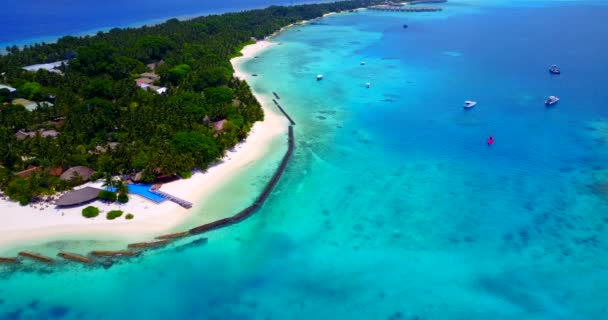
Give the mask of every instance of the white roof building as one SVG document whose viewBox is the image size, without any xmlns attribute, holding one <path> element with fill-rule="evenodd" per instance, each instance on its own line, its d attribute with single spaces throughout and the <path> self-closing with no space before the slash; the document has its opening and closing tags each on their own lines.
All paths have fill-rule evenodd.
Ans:
<svg viewBox="0 0 608 320">
<path fill-rule="evenodd" d="M 18 90 L 14 88 L 9 86 L 0 84 L 0 89 L 6 89 L 11 93 L 13 93 L 17 91 Z"/>
<path fill-rule="evenodd" d="M 64 60 L 60 61 L 43 64 L 39 64 L 23 67 L 23 70 L 29 71 L 36 72 L 41 69 L 44 69 L 51 72 L 56 72 L 59 70 L 55 70 L 59 67 L 64 64 L 68 64 L 69 60 Z"/>
</svg>

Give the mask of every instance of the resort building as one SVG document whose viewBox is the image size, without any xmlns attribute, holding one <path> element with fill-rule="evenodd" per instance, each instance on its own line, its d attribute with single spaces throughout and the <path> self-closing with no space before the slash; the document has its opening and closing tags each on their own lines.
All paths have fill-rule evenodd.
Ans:
<svg viewBox="0 0 608 320">
<path fill-rule="evenodd" d="M 41 171 L 41 168 L 36 166 L 31 166 L 30 164 L 27 169 L 19 172 L 16 172 L 15 175 L 20 177 L 24 179 L 26 179 L 35 172 L 37 172 Z"/>
<path fill-rule="evenodd" d="M 156 68 L 157 67 L 165 64 L 165 63 L 162 59 L 161 61 L 152 63 L 146 65 L 150 70 L 154 71 Z"/>
<path fill-rule="evenodd" d="M 61 173 L 60 179 L 67 181 L 69 181 L 75 178 L 79 179 L 83 182 L 86 182 L 90 180 L 90 178 L 95 172 L 94 170 L 87 167 L 81 166 L 78 166 L 67 169 L 62 175 Z"/>
<path fill-rule="evenodd" d="M 151 72 L 148 72 L 140 74 L 140 78 L 138 79 L 147 79 L 152 81 L 152 82 L 160 80 L 160 76 L 155 73 Z"/>
<path fill-rule="evenodd" d="M 137 86 L 140 87 L 142 89 L 146 90 L 153 91 L 158 94 L 162 94 L 166 93 L 168 89 L 165 87 L 160 87 L 145 83 L 139 83 L 138 81 Z"/>
<path fill-rule="evenodd" d="M 90 152 L 90 153 L 94 154 L 98 154 L 105 153 L 109 150 L 114 150 L 118 147 L 119 143 L 117 142 L 111 142 L 104 146 L 99 145 L 95 147 L 95 150 Z"/>
<path fill-rule="evenodd" d="M 62 167 L 58 167 L 50 169 L 49 174 L 51 176 L 56 177 L 60 177 L 63 172 L 63 171 Z"/>
<path fill-rule="evenodd" d="M 86 187 L 81 189 L 71 191 L 62 196 L 56 200 L 55 205 L 59 207 L 70 207 L 77 206 L 89 203 L 95 201 L 102 190 L 96 188 L 90 187 Z"/>
<path fill-rule="evenodd" d="M 58 68 L 62 66 L 63 65 L 67 65 L 69 61 L 70 60 L 63 60 L 61 61 L 53 62 L 51 63 L 39 64 L 23 67 L 22 69 L 27 71 L 36 72 L 39 70 L 43 69 L 48 71 L 60 74 L 63 74 Z"/>
<path fill-rule="evenodd" d="M 136 85 L 141 88 L 145 90 L 150 90 L 155 92 L 158 94 L 162 94 L 166 93 L 168 89 L 165 87 L 161 87 L 153 85 L 155 82 L 160 80 L 160 76 L 156 74 L 151 72 L 146 72 L 148 73 L 144 73 L 140 74 L 140 78 L 136 79 Z"/>
<path fill-rule="evenodd" d="M 17 90 L 18 89 L 9 86 L 0 84 L 0 90 L 4 89 L 9 91 L 9 93 L 14 94 Z"/>
<path fill-rule="evenodd" d="M 32 111 L 42 106 L 49 106 L 47 107 L 53 106 L 53 104 L 49 102 L 45 101 L 41 102 L 36 102 L 25 99 L 19 98 L 18 99 L 14 99 L 11 103 L 15 105 L 20 105 L 26 108 L 28 111 Z"/>
<path fill-rule="evenodd" d="M 38 132 L 42 138 L 54 138 L 58 136 L 59 134 L 60 133 L 54 130 L 47 130 L 41 129 L 38 131 L 33 131 L 29 132 L 23 131 L 21 130 L 16 133 L 15 136 L 18 140 L 22 140 L 35 137 Z"/>
<path fill-rule="evenodd" d="M 137 79 L 136 80 L 136 85 L 144 89 L 146 89 L 155 81 L 147 78 L 139 78 Z"/>
<path fill-rule="evenodd" d="M 220 131 L 222 130 L 224 125 L 227 120 L 225 119 L 223 119 L 219 121 L 213 123 L 212 126 L 215 131 Z"/>
</svg>

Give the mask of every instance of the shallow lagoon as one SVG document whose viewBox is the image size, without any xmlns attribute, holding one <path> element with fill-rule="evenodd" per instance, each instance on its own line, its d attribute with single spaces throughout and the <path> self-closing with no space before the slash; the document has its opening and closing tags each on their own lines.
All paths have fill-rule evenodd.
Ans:
<svg viewBox="0 0 608 320">
<path fill-rule="evenodd" d="M 242 224 L 207 234 L 208 242 L 185 239 L 169 247 L 116 264 L 107 270 L 74 266 L 3 273 L 0 282 L 0 319 L 54 318 L 58 319 L 97 318 L 163 319 L 170 318 L 229 319 L 563 319 L 605 319 L 608 284 L 608 211 L 607 172 L 608 112 L 605 107 L 608 94 L 601 86 L 608 69 L 606 58 L 608 32 L 604 20 L 608 6 L 585 2 L 577 4 L 521 1 L 494 6 L 448 4 L 443 13 L 415 15 L 360 12 L 328 17 L 311 25 L 294 27 L 273 40 L 281 44 L 247 63 L 245 69 L 258 75 L 251 84 L 257 92 L 271 95 L 275 90 L 295 122 L 297 151 L 281 182 L 262 210 Z M 556 107 L 545 108 L 544 97 L 554 94 L 563 98 Z M 551 64 L 560 64 L 563 74 L 553 78 L 546 69 Z M 469 98 L 480 102 L 474 109 L 465 112 L 460 105 Z M 490 134 L 496 141 L 490 148 L 484 143 Z M 324 81 L 314 81 L 317 73 L 325 74 Z"/>
</svg>

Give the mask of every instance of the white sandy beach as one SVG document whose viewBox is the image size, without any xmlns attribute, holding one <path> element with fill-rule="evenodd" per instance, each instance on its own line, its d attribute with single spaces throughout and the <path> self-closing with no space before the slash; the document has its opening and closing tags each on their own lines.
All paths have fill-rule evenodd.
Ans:
<svg viewBox="0 0 608 320">
<path fill-rule="evenodd" d="M 194 209 L 187 210 L 169 201 L 158 204 L 132 194 L 128 203 L 124 205 L 102 203 L 97 201 L 92 204 L 102 211 L 98 217 L 90 219 L 84 218 L 81 214 L 82 207 L 66 209 L 56 209 L 54 205 L 33 207 L 29 206 L 22 207 L 18 203 L 0 200 L 0 254 L 7 252 L 15 253 L 15 248 L 38 246 L 51 241 L 64 240 L 115 240 L 127 242 L 151 240 L 155 236 L 174 231 L 175 227 L 193 214 L 200 214 L 197 208 L 209 193 L 237 176 L 257 161 L 262 160 L 269 151 L 271 141 L 286 133 L 288 123 L 284 117 L 272 110 L 272 98 L 255 94 L 264 109 L 265 121 L 255 123 L 247 139 L 228 152 L 221 162 L 202 173 L 196 173 L 190 179 L 180 180 L 163 185 L 161 190 L 194 203 Z M 271 46 L 269 41 L 260 41 L 255 44 L 247 46 L 242 50 L 243 56 L 235 58 L 231 61 L 236 71 L 234 76 L 247 80 L 247 76 L 239 67 L 242 62 L 253 57 L 261 51 Z M 111 210 L 121 210 L 125 213 L 131 213 L 136 217 L 132 220 L 125 220 L 124 216 L 113 220 L 106 220 L 105 213 Z M 101 183 L 89 183 L 85 185 L 99 187 Z"/>
</svg>

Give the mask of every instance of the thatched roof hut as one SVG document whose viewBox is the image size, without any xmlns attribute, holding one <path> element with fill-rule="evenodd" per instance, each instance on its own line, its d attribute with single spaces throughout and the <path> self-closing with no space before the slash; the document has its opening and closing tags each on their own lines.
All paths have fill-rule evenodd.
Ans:
<svg viewBox="0 0 608 320">
<path fill-rule="evenodd" d="M 80 205 L 88 203 L 96 200 L 98 195 L 102 190 L 96 188 L 90 187 L 86 187 L 81 189 L 75 190 L 67 193 L 56 200 L 55 205 L 61 207 L 66 207 Z"/>
<path fill-rule="evenodd" d="M 60 177 L 63 181 L 64 180 L 68 181 L 76 177 L 80 177 L 80 179 L 84 182 L 88 181 L 90 178 L 95 172 L 94 170 L 87 167 L 81 166 L 76 166 L 78 167 L 74 167 L 70 168 L 63 173 Z"/>
</svg>

